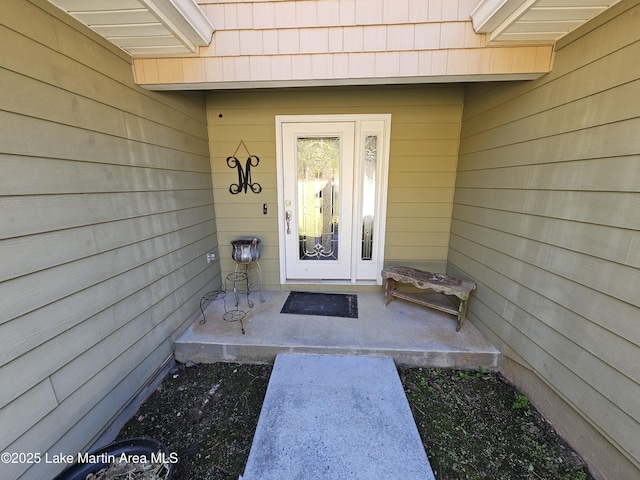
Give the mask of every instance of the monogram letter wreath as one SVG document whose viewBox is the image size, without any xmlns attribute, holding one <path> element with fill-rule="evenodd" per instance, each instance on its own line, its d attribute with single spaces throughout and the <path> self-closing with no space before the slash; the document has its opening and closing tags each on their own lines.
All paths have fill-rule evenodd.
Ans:
<svg viewBox="0 0 640 480">
<path fill-rule="evenodd" d="M 251 180 L 251 166 L 256 167 L 259 163 L 260 159 L 256 156 L 249 153 L 243 141 L 242 140 L 234 154 L 226 159 L 227 164 L 231 169 L 236 168 L 238 172 L 238 183 L 231 184 L 229 188 L 230 193 L 235 195 L 242 191 L 246 194 L 249 189 L 254 193 L 259 193 L 263 190 L 260 184 Z M 241 163 L 235 156 L 240 146 L 243 146 L 249 155 L 246 161 L 244 170 Z"/>
</svg>

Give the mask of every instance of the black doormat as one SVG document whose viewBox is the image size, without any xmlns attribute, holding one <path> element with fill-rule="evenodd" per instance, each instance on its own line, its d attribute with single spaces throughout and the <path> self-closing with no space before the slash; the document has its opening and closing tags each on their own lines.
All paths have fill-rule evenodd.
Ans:
<svg viewBox="0 0 640 480">
<path fill-rule="evenodd" d="M 357 295 L 353 294 L 318 293 L 312 292 L 301 292 L 291 291 L 280 313 L 298 314 L 305 315 L 331 316 L 353 318 L 358 318 L 358 312 Z"/>
</svg>

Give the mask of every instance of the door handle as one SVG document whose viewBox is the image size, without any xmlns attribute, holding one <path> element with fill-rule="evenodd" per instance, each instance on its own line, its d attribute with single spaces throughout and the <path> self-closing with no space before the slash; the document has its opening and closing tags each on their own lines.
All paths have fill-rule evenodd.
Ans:
<svg viewBox="0 0 640 480">
<path fill-rule="evenodd" d="M 291 234 L 290 223 L 292 218 L 292 214 L 291 211 L 286 211 L 285 215 L 286 223 L 286 232 L 287 234 Z"/>
</svg>

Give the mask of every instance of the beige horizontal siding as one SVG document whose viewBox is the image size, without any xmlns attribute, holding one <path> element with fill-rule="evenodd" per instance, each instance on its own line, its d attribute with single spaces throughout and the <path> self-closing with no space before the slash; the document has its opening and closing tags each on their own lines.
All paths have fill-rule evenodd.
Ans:
<svg viewBox="0 0 640 480">
<path fill-rule="evenodd" d="M 307 2 L 262 0 L 249 2 L 222 0 L 201 0 L 197 2 L 210 14 L 219 19 L 220 28 L 286 28 L 294 26 L 323 26 L 338 25 L 347 26 L 355 24 L 399 24 L 411 21 L 445 21 L 466 20 L 476 5 L 476 0 L 440 0 L 420 2 L 416 5 L 408 0 L 383 1 L 355 0 L 345 2 L 331 1 L 311 1 Z"/>
<path fill-rule="evenodd" d="M 199 313 L 199 298 L 221 284 L 218 264 L 207 265 L 204 254 L 217 249 L 204 96 L 200 94 L 158 94 L 142 90 L 132 82 L 130 58 L 42 0 L 25 1 L 9 0 L 0 4 L 0 123 L 0 327 L 0 451 L 74 453 L 85 450 L 172 353 L 172 342 Z M 53 478 L 64 465 L 3 465 L 3 478 Z"/>
<path fill-rule="evenodd" d="M 640 43 L 637 30 L 631 27 L 640 14 L 638 2 L 625 1 L 607 13 L 607 19 L 598 19 L 564 40 L 556 55 L 554 72 L 537 81 L 520 84 L 469 87 L 466 94 L 449 251 L 449 271 L 474 278 L 480 284 L 469 307 L 469 317 L 503 353 L 539 377 L 611 445 L 609 453 L 591 451 L 599 441 L 581 438 L 551 410 L 546 412 L 589 460 L 609 478 L 635 478 L 640 470 L 637 433 L 640 429 L 640 378 L 637 367 L 640 356 L 640 337 L 638 333 L 640 269 L 637 252 L 640 227 L 640 168 L 637 158 L 640 153 L 640 109 L 634 100 L 640 93 L 640 73 L 636 60 Z M 529 392 L 544 406 L 543 392 Z"/>
<path fill-rule="evenodd" d="M 281 289 L 278 250 L 277 188 L 275 146 L 275 115 L 296 115 L 374 113 L 392 113 L 387 221 L 385 260 L 391 262 L 417 262 L 443 270 L 447 255 L 448 235 L 451 215 L 463 92 L 460 87 L 404 88 L 372 88 L 359 89 L 346 88 L 300 91 L 252 91 L 209 93 L 207 104 L 211 145 L 211 166 L 223 273 L 234 269 L 229 241 L 241 236 L 260 236 L 264 247 L 261 262 L 266 289 Z M 226 165 L 226 158 L 235 153 L 242 139 L 251 154 L 260 157 L 260 165 L 251 168 L 252 180 L 261 184 L 262 193 L 229 194 L 229 185 L 238 181 L 237 173 Z M 248 154 L 241 146 L 237 154 L 242 161 Z M 268 206 L 268 214 L 263 216 L 262 207 L 265 202 Z M 415 247 L 407 250 L 408 243 Z"/>
<path fill-rule="evenodd" d="M 479 75 L 496 76 L 521 76 L 529 78 L 549 72 L 552 59 L 552 47 L 548 45 L 516 45 L 486 46 L 486 36 L 474 33 L 470 16 L 478 0 L 431 0 L 415 1 L 381 0 L 373 2 L 366 0 L 349 1 L 323 0 L 287 1 L 273 0 L 252 2 L 207 0 L 198 3 L 216 28 L 211 43 L 199 50 L 197 57 L 169 58 L 138 58 L 134 60 L 134 70 L 137 82 L 155 88 L 180 88 L 184 86 L 208 86 L 214 88 L 234 88 L 340 84 L 402 83 L 476 80 Z"/>
</svg>

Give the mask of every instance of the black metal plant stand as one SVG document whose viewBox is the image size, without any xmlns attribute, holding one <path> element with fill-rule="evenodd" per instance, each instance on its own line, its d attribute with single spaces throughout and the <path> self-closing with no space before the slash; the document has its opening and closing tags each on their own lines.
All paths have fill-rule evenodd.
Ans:
<svg viewBox="0 0 640 480">
<path fill-rule="evenodd" d="M 227 275 L 224 287 L 218 290 L 206 293 L 201 299 L 200 306 L 202 317 L 199 324 L 206 324 L 205 309 L 212 301 L 222 300 L 224 309 L 223 320 L 227 322 L 240 322 L 242 335 L 246 333 L 243 324 L 243 320 L 248 312 L 253 308 L 254 304 L 249 295 L 250 292 L 248 280 L 248 276 L 246 272 L 234 272 Z M 228 291 L 233 293 L 233 308 L 228 308 L 226 299 Z M 246 293 L 247 310 L 240 308 L 241 304 L 241 295 Z"/>
<path fill-rule="evenodd" d="M 202 318 L 199 323 L 204 325 L 206 322 L 205 309 L 211 302 L 219 300 L 224 300 L 226 293 L 224 289 L 221 289 L 213 291 L 207 293 L 201 298 L 200 303 L 200 307 L 202 314 Z"/>
<path fill-rule="evenodd" d="M 234 299 L 234 309 L 228 310 L 227 311 L 225 303 L 225 312 L 223 316 L 223 320 L 229 322 L 239 321 L 240 322 L 242 334 L 245 334 L 243 323 L 243 320 L 248 312 L 253 308 L 254 304 L 249 295 L 250 291 L 249 286 L 249 277 L 247 272 L 240 272 L 236 270 L 235 272 L 228 274 L 225 280 L 225 291 L 231 286 L 233 291 Z M 240 308 L 240 299 L 242 292 L 239 287 L 244 283 L 246 286 L 246 299 L 248 310 L 244 310 Z"/>
<path fill-rule="evenodd" d="M 240 239 L 231 242 L 233 248 L 232 257 L 236 263 L 235 271 L 226 276 L 223 288 L 207 293 L 201 298 L 200 307 L 203 317 L 199 324 L 204 324 L 206 321 L 204 309 L 213 301 L 222 300 L 224 308 L 223 320 L 227 322 L 240 322 L 242 334 L 245 334 L 243 321 L 247 313 L 253 309 L 254 303 L 249 294 L 255 291 L 260 291 L 260 300 L 264 302 L 262 294 L 262 277 L 261 268 L 258 260 L 260 256 L 260 240 L 256 238 Z M 258 288 L 252 285 L 249 264 L 254 264 L 259 280 Z M 226 296 L 227 292 L 233 292 L 233 308 L 227 309 Z M 246 294 L 247 309 L 241 308 L 241 297 Z M 244 271 L 239 267 L 244 264 Z"/>
</svg>

